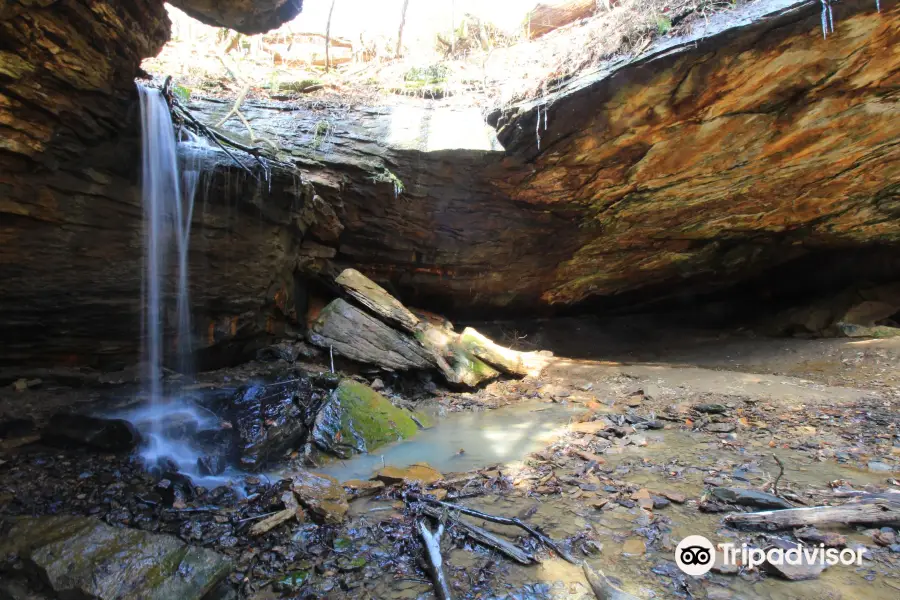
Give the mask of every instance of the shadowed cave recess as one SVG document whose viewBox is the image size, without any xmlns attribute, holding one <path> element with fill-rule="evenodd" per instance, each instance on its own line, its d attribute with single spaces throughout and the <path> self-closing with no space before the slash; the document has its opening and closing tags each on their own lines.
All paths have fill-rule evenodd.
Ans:
<svg viewBox="0 0 900 600">
<path fill-rule="evenodd" d="M 688 3 L 665 0 L 515 2 L 493 9 L 392 1 L 379 8 L 328 0 L 13 1 L 0 8 L 0 551 L 0 598 L 608 598 L 792 598 L 805 596 L 891 598 L 900 587 L 900 432 L 900 53 L 900 5 L 894 0 L 764 0 Z M 817 543 L 862 552 L 862 566 L 718 568 L 695 578 L 678 569 L 674 553 L 682 537 L 700 534 L 765 548 Z M 390 32 L 374 40 L 342 28 L 353 12 L 370 27 L 389 14 Z M 744 513 L 813 506 L 822 520 Z M 517 11 L 510 30 L 495 15 Z M 421 22 L 449 22 L 423 34 Z"/>
</svg>

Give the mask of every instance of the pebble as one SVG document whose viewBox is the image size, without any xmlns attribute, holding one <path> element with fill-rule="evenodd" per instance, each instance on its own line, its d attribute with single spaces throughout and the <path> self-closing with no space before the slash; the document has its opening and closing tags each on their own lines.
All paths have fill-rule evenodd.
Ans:
<svg viewBox="0 0 900 600">
<path fill-rule="evenodd" d="M 870 461 L 867 465 L 868 469 L 872 471 L 881 472 L 891 472 L 895 470 L 895 467 L 886 463 L 878 461 Z"/>
</svg>

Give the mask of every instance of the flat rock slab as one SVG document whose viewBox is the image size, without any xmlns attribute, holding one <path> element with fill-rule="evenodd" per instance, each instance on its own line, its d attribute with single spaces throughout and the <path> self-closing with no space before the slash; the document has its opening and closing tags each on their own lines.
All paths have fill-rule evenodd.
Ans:
<svg viewBox="0 0 900 600">
<path fill-rule="evenodd" d="M 336 299 L 327 306 L 312 325 L 309 334 L 309 342 L 326 349 L 333 348 L 334 352 L 352 360 L 398 370 L 419 369 L 428 369 L 434 366 L 433 358 L 423 347 L 402 333 L 393 329 L 342 299 Z"/>
<path fill-rule="evenodd" d="M 188 546 L 176 538 L 132 529 L 114 528 L 94 519 L 74 516 L 14 518 L 12 527 L 0 541 L 0 557 L 16 555 L 45 583 L 49 585 L 59 597 L 95 598 L 105 600 L 135 599 L 182 600 L 200 599 L 231 570 L 232 565 L 224 556 L 207 549 Z"/>
</svg>

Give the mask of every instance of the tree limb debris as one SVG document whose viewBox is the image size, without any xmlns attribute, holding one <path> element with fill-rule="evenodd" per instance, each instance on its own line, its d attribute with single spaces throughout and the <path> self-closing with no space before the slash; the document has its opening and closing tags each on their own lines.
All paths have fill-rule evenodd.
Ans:
<svg viewBox="0 0 900 600">
<path fill-rule="evenodd" d="M 466 507 L 446 502 L 436 500 L 411 493 L 406 496 L 408 501 L 418 501 L 440 506 L 471 516 L 483 519 L 487 521 L 503 525 L 515 526 L 524 530 L 536 538 L 548 548 L 555 552 L 565 560 L 573 564 L 580 564 L 569 553 L 550 538 L 524 522 L 517 518 L 510 518 L 493 515 Z"/>
<path fill-rule="evenodd" d="M 854 503 L 837 506 L 820 506 L 745 513 L 735 513 L 724 516 L 725 524 L 735 527 L 748 527 L 775 530 L 812 525 L 837 524 L 857 524 L 888 525 L 900 523 L 900 503 L 882 502 L 871 503 Z"/>
<path fill-rule="evenodd" d="M 443 524 L 439 524 L 436 532 L 431 532 L 423 520 L 417 520 L 417 527 L 419 534 L 423 541 L 425 548 L 431 574 L 433 579 L 435 595 L 439 600 L 451 600 L 452 598 L 447 579 L 442 566 L 442 560 L 440 548 L 440 539 L 444 530 Z"/>
<path fill-rule="evenodd" d="M 473 540 L 482 545 L 497 551 L 520 564 L 529 565 L 537 562 L 533 556 L 511 543 L 488 532 L 481 528 L 454 517 L 431 506 L 423 506 L 422 513 L 439 521 L 447 519 L 462 530 Z"/>
<path fill-rule="evenodd" d="M 200 121 L 174 96 L 171 96 L 171 107 L 176 117 L 182 121 L 188 123 L 197 134 L 209 139 L 222 149 L 242 170 L 255 177 L 252 171 L 242 162 L 236 156 L 229 148 L 241 151 L 253 157 L 268 174 L 271 163 L 292 171 L 296 169 L 293 164 L 279 160 L 273 152 L 264 150 L 258 147 L 251 147 L 234 140 Z"/>
<path fill-rule="evenodd" d="M 639 600 L 637 597 L 627 593 L 616 587 L 601 571 L 593 569 L 586 562 L 582 562 L 582 569 L 591 589 L 598 600 Z"/>
<path fill-rule="evenodd" d="M 772 490 L 774 495 L 779 496 L 778 488 L 778 484 L 784 474 L 784 465 L 777 455 L 773 454 L 772 456 L 778 465 L 780 470 L 778 475 L 773 483 Z"/>
</svg>

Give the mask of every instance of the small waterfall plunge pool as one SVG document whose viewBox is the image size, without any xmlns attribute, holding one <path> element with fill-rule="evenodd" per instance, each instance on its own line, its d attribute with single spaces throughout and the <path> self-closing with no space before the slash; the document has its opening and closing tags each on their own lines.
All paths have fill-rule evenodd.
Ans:
<svg viewBox="0 0 900 600">
<path fill-rule="evenodd" d="M 530 453 L 544 447 L 563 431 L 573 416 L 584 410 L 583 406 L 572 403 L 551 403 L 534 400 L 530 400 L 495 409 L 459 411 L 436 417 L 434 426 L 420 432 L 413 438 L 376 449 L 368 454 L 358 455 L 346 460 L 334 460 L 316 470 L 334 477 L 341 481 L 369 478 L 384 465 L 399 467 L 406 467 L 415 463 L 426 463 L 443 473 L 468 471 L 498 464 L 506 464 L 521 461 Z"/>
</svg>

